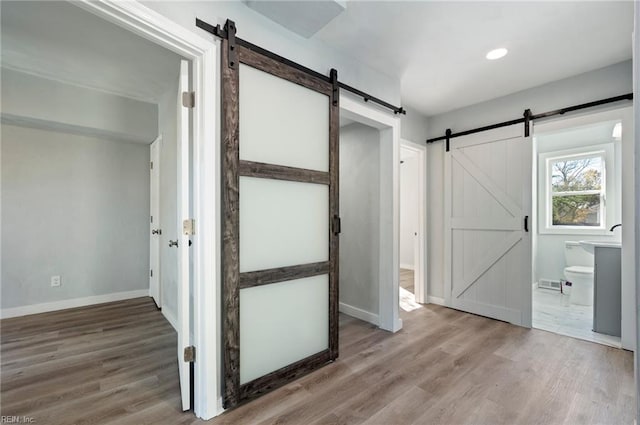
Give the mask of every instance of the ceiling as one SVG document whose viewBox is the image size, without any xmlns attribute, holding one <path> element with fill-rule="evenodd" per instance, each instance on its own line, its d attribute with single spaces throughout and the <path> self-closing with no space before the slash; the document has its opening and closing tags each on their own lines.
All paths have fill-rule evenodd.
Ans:
<svg viewBox="0 0 640 425">
<path fill-rule="evenodd" d="M 180 61 L 179 56 L 121 28 L 66 2 L 48 1 L 39 2 L 31 1 L 21 2 L 1 1 L 1 26 L 2 46 L 0 59 L 3 67 L 67 83 L 99 90 L 153 103 L 157 103 L 162 95 L 177 81 Z"/>
<path fill-rule="evenodd" d="M 631 58 L 631 36 L 633 28 L 633 2 L 590 1 L 558 2 L 378 2 L 348 1 L 346 9 L 313 37 L 387 74 L 401 79 L 402 102 L 428 116 L 438 114 L 623 61 Z M 510 52 L 505 58 L 494 61 L 485 60 L 485 54 L 496 47 L 506 47 Z"/>
<path fill-rule="evenodd" d="M 599 68 L 631 58 L 633 2 L 398 2 L 348 1 L 346 10 L 318 32 L 313 37 L 385 73 L 401 79 L 402 103 L 430 116 Z M 73 84 L 84 86 L 156 103 L 178 74 L 178 55 L 64 2 L 2 2 L 2 66 Z M 496 47 L 507 47 L 510 53 L 504 58 L 496 61 L 485 60 L 485 52 Z"/>
</svg>

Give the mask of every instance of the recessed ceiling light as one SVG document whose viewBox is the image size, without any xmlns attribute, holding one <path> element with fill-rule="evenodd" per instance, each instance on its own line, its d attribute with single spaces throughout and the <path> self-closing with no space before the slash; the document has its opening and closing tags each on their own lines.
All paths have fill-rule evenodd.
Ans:
<svg viewBox="0 0 640 425">
<path fill-rule="evenodd" d="M 508 51 L 506 48 L 498 48 L 488 52 L 485 57 L 489 60 L 494 60 L 499 59 L 507 55 Z"/>
</svg>

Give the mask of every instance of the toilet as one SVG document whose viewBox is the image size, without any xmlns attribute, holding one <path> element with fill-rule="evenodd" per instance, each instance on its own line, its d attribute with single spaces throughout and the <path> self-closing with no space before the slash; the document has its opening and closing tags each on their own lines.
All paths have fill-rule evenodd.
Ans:
<svg viewBox="0 0 640 425">
<path fill-rule="evenodd" d="M 589 253 L 581 247 L 580 243 L 575 241 L 565 241 L 565 253 L 566 267 L 564 270 L 564 275 L 566 280 L 572 283 L 570 297 L 570 303 L 577 305 L 589 306 L 593 305 L 594 291 L 594 260 L 593 255 Z"/>
</svg>

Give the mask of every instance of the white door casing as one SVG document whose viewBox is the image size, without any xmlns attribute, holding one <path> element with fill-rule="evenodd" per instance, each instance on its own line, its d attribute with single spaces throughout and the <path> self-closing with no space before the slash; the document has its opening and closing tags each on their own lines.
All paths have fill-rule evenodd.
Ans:
<svg viewBox="0 0 640 425">
<path fill-rule="evenodd" d="M 190 219 L 190 162 L 189 147 L 190 143 L 189 130 L 189 108 L 182 105 L 182 92 L 189 92 L 189 62 L 182 59 L 180 68 L 179 85 L 177 104 L 177 139 L 178 143 L 177 150 L 177 202 L 178 254 L 177 328 L 178 340 L 177 350 L 182 404 L 183 411 L 189 410 L 191 406 L 191 386 L 190 365 L 184 358 L 185 349 L 191 345 L 190 312 L 190 267 L 189 248 L 191 235 L 183 230 L 183 222 Z"/>
<path fill-rule="evenodd" d="M 149 294 L 153 299 L 157 307 L 161 308 L 160 261 L 160 245 L 161 241 L 160 212 L 160 154 L 163 136 L 159 135 L 150 146 L 150 244 L 150 259 Z"/>
<path fill-rule="evenodd" d="M 532 197 L 532 137 L 523 137 L 523 125 L 516 125 L 452 139 L 445 161 L 445 302 L 450 307 L 527 327 L 531 327 L 531 233 L 524 230 L 526 219 L 530 231 L 533 221 L 531 209 Z"/>
</svg>

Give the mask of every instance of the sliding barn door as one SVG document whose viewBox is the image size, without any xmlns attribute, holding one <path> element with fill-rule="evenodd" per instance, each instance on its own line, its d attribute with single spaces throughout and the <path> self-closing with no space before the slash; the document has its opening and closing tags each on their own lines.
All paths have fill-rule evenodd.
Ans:
<svg viewBox="0 0 640 425">
<path fill-rule="evenodd" d="M 338 353 L 337 259 L 338 241 L 336 224 L 338 207 L 338 105 L 333 100 L 331 82 L 237 45 L 229 60 L 228 43 L 225 39 L 222 50 L 223 102 L 223 262 L 224 406 L 228 408 L 269 391 L 336 358 Z"/>
<path fill-rule="evenodd" d="M 532 187 L 532 149 L 530 137 L 524 137 L 522 124 L 452 139 L 445 159 L 445 262 L 446 296 L 448 304 L 453 308 L 529 327 L 531 319 L 531 273 L 532 267 L 530 226 L 533 221 L 531 217 Z"/>
</svg>

